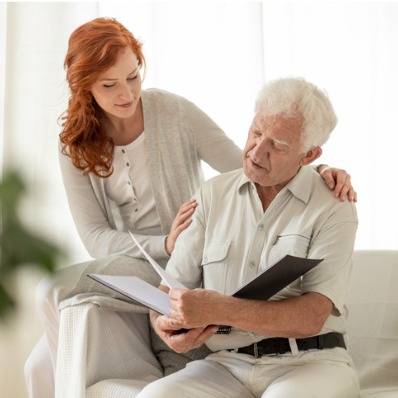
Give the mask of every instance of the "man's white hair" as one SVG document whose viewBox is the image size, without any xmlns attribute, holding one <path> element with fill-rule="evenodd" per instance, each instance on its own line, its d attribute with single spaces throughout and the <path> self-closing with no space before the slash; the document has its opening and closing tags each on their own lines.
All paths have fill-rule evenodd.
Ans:
<svg viewBox="0 0 398 398">
<path fill-rule="evenodd" d="M 322 146 L 328 139 L 337 122 L 337 118 L 332 105 L 325 91 L 320 89 L 316 86 L 302 78 L 282 78 L 267 83 L 260 91 L 256 100 L 255 109 L 256 114 L 260 113 L 266 116 L 273 116 L 280 115 L 287 119 L 294 118 L 302 118 L 302 129 L 301 140 L 304 151 L 308 151 L 314 146 Z"/>
</svg>

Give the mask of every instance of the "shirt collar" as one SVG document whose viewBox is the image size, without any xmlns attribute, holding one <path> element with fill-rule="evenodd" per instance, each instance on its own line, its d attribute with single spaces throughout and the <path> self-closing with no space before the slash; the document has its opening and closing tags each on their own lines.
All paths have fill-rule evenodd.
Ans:
<svg viewBox="0 0 398 398">
<path fill-rule="evenodd" d="M 238 191 L 239 193 L 243 193 L 243 190 L 246 185 L 255 188 L 255 184 L 245 175 L 244 170 L 242 167 L 241 171 L 240 182 L 239 180 L 238 187 Z"/>
<path fill-rule="evenodd" d="M 288 189 L 292 194 L 305 203 L 308 203 L 312 190 L 311 188 L 312 186 L 313 168 L 310 166 L 302 166 L 296 176 L 286 185 L 284 189 Z"/>
<path fill-rule="evenodd" d="M 313 170 L 311 166 L 302 166 L 296 176 L 282 189 L 280 193 L 288 190 L 296 197 L 305 203 L 308 203 L 312 190 L 308 188 L 312 185 Z M 242 172 L 238 186 L 238 192 L 242 194 L 244 186 L 249 185 L 255 188 L 255 184 L 247 177 L 242 168 Z"/>
</svg>

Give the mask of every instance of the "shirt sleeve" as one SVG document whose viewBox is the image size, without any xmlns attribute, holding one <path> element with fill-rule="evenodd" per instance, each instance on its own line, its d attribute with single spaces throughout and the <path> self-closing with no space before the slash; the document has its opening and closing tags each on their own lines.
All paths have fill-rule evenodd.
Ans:
<svg viewBox="0 0 398 398">
<path fill-rule="evenodd" d="M 69 206 L 71 214 L 80 237 L 88 253 L 94 258 L 99 258 L 117 254 L 123 254 L 138 258 L 145 258 L 133 242 L 128 231 L 118 231 L 113 223 L 113 220 L 109 220 L 104 207 L 100 204 L 99 200 L 94 191 L 90 178 L 74 166 L 69 156 L 65 155 L 60 151 L 59 155 L 61 172 Z M 136 235 L 135 236 L 142 246 L 152 257 L 158 261 L 166 261 L 169 257 L 165 250 L 164 242 L 165 236 L 156 236 Z"/>
<path fill-rule="evenodd" d="M 341 314 L 344 310 L 345 298 L 352 269 L 352 256 L 354 248 L 355 237 L 358 224 L 354 207 L 351 203 L 347 203 L 341 207 L 345 209 L 336 217 L 330 217 L 330 219 L 317 234 L 308 253 L 308 257 L 313 258 L 323 258 L 324 260 L 317 266 L 303 277 L 302 286 L 303 293 L 313 291 L 320 293 L 329 298 L 333 303 L 336 310 Z"/>
</svg>

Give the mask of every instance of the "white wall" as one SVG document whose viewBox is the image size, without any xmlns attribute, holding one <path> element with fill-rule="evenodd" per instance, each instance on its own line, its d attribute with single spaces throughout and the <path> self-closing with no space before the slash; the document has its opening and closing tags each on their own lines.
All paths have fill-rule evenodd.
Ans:
<svg viewBox="0 0 398 398">
<path fill-rule="evenodd" d="M 358 194 L 358 204 L 359 226 L 356 243 L 357 249 L 398 249 L 398 211 L 395 203 L 398 193 L 398 187 L 395 181 L 397 142 L 397 119 L 398 59 L 395 54 L 398 48 L 398 1 L 354 1 L 350 2 L 332 1 L 297 2 L 267 2 L 264 7 L 264 20 L 265 76 L 270 79 L 283 75 L 301 75 L 326 89 L 335 107 L 339 122 L 329 141 L 324 147 L 324 154 L 320 161 L 345 168 L 349 171 Z"/>
</svg>

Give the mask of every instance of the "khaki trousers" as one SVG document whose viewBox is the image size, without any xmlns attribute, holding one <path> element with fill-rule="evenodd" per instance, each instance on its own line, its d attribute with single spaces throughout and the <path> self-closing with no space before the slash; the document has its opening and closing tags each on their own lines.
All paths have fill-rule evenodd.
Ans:
<svg viewBox="0 0 398 398">
<path fill-rule="evenodd" d="M 225 351 L 212 354 L 206 359 L 189 363 L 185 369 L 162 379 L 153 382 L 146 386 L 138 396 L 140 398 L 172 398 L 176 397 L 203 398 L 209 397 L 216 398 L 310 398 L 357 398 L 359 394 L 359 384 L 356 371 L 350 358 L 344 349 L 340 348 L 325 350 L 312 350 L 304 352 L 300 352 L 295 356 L 289 353 L 277 356 L 266 356 L 256 359 L 249 355 Z"/>
</svg>

